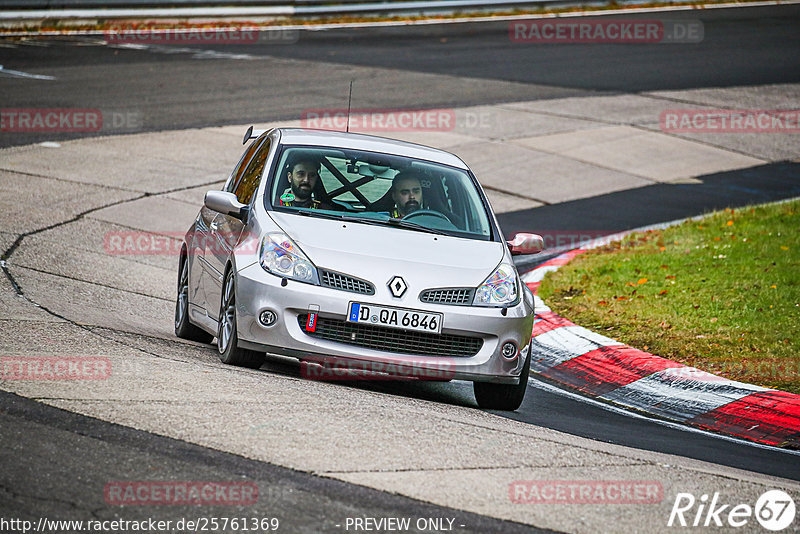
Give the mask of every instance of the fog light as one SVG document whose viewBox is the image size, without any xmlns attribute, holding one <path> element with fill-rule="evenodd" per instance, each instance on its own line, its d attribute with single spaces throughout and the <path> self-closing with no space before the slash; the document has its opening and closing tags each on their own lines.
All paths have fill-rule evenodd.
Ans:
<svg viewBox="0 0 800 534">
<path fill-rule="evenodd" d="M 506 342 L 502 347 L 501 352 L 503 357 L 507 359 L 512 359 L 516 357 L 517 351 L 515 344 L 511 342 Z"/>
<path fill-rule="evenodd" d="M 276 322 L 277 318 L 276 314 L 270 310 L 265 310 L 260 313 L 259 318 L 260 323 L 265 326 L 272 326 Z"/>
</svg>

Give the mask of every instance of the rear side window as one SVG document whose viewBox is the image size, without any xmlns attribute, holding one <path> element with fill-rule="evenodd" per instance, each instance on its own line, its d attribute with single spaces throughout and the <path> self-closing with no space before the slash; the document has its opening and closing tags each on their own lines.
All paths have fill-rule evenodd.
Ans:
<svg viewBox="0 0 800 534">
<path fill-rule="evenodd" d="M 271 144 L 270 139 L 266 138 L 246 167 L 233 192 L 240 203 L 249 205 L 257 189 L 264 170 L 265 163 L 268 156 Z"/>
</svg>

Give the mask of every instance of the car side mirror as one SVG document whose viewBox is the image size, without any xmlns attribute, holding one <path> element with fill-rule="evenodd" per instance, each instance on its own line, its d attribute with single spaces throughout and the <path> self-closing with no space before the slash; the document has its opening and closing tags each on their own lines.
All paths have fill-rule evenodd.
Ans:
<svg viewBox="0 0 800 534">
<path fill-rule="evenodd" d="M 542 251 L 544 247 L 543 239 L 540 235 L 527 233 L 517 233 L 507 244 L 512 255 L 536 254 Z"/>
<path fill-rule="evenodd" d="M 247 205 L 240 203 L 235 194 L 229 192 L 213 190 L 206 193 L 204 199 L 204 205 L 208 208 L 215 211 L 232 216 L 243 221 L 247 214 Z"/>
</svg>

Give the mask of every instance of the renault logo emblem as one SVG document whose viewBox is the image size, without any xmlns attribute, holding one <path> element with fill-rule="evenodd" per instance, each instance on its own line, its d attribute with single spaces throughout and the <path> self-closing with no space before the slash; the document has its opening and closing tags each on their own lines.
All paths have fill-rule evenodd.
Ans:
<svg viewBox="0 0 800 534">
<path fill-rule="evenodd" d="M 388 286 L 391 292 L 394 297 L 398 298 L 402 297 L 407 289 L 407 285 L 403 279 L 399 276 L 395 276 L 388 282 Z"/>
</svg>

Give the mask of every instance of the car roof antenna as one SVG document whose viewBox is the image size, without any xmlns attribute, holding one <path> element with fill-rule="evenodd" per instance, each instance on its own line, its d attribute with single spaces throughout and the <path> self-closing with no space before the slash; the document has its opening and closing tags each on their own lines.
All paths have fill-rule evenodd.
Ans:
<svg viewBox="0 0 800 534">
<path fill-rule="evenodd" d="M 351 79 L 349 88 L 348 109 L 347 114 L 346 133 L 349 133 L 350 113 L 351 109 L 352 91 L 354 79 Z"/>
</svg>

